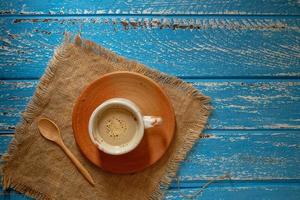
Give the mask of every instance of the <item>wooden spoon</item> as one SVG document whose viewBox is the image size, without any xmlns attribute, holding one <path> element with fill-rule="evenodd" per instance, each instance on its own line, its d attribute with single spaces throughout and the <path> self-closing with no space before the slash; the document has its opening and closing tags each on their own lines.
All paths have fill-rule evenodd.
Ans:
<svg viewBox="0 0 300 200">
<path fill-rule="evenodd" d="M 94 180 L 93 179 L 89 173 L 84 167 L 78 160 L 65 145 L 62 139 L 59 128 L 58 127 L 54 122 L 49 119 L 45 118 L 41 118 L 38 122 L 38 128 L 42 136 L 47 139 L 54 142 L 60 146 L 69 157 L 78 169 L 89 182 L 93 187 L 95 184 Z"/>
</svg>

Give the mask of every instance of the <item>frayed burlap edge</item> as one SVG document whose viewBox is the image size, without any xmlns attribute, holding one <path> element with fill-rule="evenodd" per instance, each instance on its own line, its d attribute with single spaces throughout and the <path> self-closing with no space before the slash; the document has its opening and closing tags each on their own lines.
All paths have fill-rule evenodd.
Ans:
<svg viewBox="0 0 300 200">
<path fill-rule="evenodd" d="M 129 65 L 132 70 L 145 75 L 163 84 L 169 84 L 186 91 L 187 94 L 198 100 L 200 105 L 202 105 L 201 116 L 198 121 L 191 125 L 189 132 L 185 137 L 181 149 L 177 149 L 176 153 L 173 153 L 173 157 L 167 165 L 167 169 L 156 188 L 155 189 L 149 199 L 152 200 L 158 200 L 164 198 L 164 193 L 173 179 L 175 178 L 180 162 L 182 161 L 193 146 L 195 142 L 201 135 L 201 133 L 205 126 L 212 107 L 210 105 L 210 98 L 202 94 L 196 89 L 192 85 L 188 84 L 177 78 L 149 68 L 144 65 L 134 61 L 130 61 L 116 54 L 105 49 L 91 41 L 82 39 L 78 34 L 74 40 L 75 45 L 82 47 L 86 49 L 104 57 L 111 62 L 122 62 L 126 69 Z M 56 49 L 55 53 L 38 85 L 31 101 L 24 112 L 23 112 L 21 121 L 16 128 L 16 133 L 10 145 L 7 153 L 2 156 L 3 163 L 1 167 L 3 189 L 12 188 L 19 192 L 37 199 L 47 200 L 50 199 L 50 195 L 40 193 L 36 189 L 26 186 L 26 184 L 20 183 L 12 178 L 12 174 L 6 173 L 6 167 L 9 163 L 17 154 L 18 145 L 22 143 L 26 137 L 24 135 L 27 131 L 27 126 L 31 124 L 34 118 L 39 115 L 49 100 L 49 94 L 47 90 L 48 86 L 51 82 L 57 68 L 57 60 L 59 60 L 63 57 L 66 46 L 73 43 L 69 34 L 65 34 L 65 39 L 63 44 Z M 23 135 L 22 140 L 17 135 Z"/>
</svg>

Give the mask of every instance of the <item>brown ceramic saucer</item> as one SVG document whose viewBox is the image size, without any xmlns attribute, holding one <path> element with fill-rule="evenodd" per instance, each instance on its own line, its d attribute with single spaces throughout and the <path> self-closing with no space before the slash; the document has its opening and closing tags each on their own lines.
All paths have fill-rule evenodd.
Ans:
<svg viewBox="0 0 300 200">
<path fill-rule="evenodd" d="M 172 140 L 175 129 L 175 115 L 172 106 L 168 97 L 161 87 L 151 79 L 141 74 L 130 72 L 113 72 L 103 76 L 86 87 L 79 97 L 73 109 L 72 124 L 76 142 L 84 155 L 93 163 L 105 170 L 115 173 L 133 173 L 145 169 L 160 159 L 166 151 Z M 143 115 L 161 116 L 163 120 L 162 124 L 146 130 L 142 141 L 137 148 L 127 154 L 119 155 L 109 155 L 99 150 L 91 141 L 88 132 L 88 123 L 90 116 L 95 108 L 103 102 L 111 98 L 117 97 L 126 98 L 137 104 Z"/>
</svg>

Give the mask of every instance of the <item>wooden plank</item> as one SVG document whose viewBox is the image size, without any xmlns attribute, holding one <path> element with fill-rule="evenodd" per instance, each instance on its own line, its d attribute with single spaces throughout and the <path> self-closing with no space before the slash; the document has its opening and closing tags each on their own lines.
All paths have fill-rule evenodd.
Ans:
<svg viewBox="0 0 300 200">
<path fill-rule="evenodd" d="M 193 1 L 171 0 L 159 0 L 146 2 L 142 0 L 128 1 L 106 0 L 99 1 L 95 0 L 89 0 L 87 1 L 81 0 L 70 3 L 70 1 L 63 1 L 55 0 L 57 1 L 46 0 L 42 2 L 35 0 L 16 0 L 14 1 L 4 0 L 0 2 L 1 14 L 5 15 L 16 14 L 57 14 L 61 15 L 72 14 L 112 14 L 116 15 L 121 14 L 155 14 L 159 15 L 182 14 L 186 15 L 190 14 L 195 15 L 207 14 L 240 15 L 261 15 L 259 14 L 268 15 L 299 15 L 300 11 L 299 5 L 299 1 L 295 0 L 285 1 L 287 0 L 253 0 L 250 2 L 246 0 L 239 0 L 231 1 L 221 0 L 217 1 L 211 0 Z"/>
<path fill-rule="evenodd" d="M 256 199 L 266 199 L 264 200 L 273 199 L 281 199 L 298 200 L 300 193 L 300 187 L 297 183 L 286 185 L 288 184 L 264 185 L 255 185 L 253 184 L 247 185 L 231 183 L 230 185 L 223 187 L 216 183 L 209 187 L 200 195 L 196 196 L 195 200 L 210 200 L 222 199 L 226 200 L 239 199 L 251 200 Z M 181 194 L 188 195 L 192 194 L 198 191 L 196 188 L 190 189 L 189 187 L 184 189 L 172 189 L 167 191 L 164 200 L 172 200 L 185 199 Z M 12 190 L 8 192 L 4 192 L 0 193 L 0 199 L 6 200 L 27 200 L 31 199 Z M 1 186 L 0 189 L 1 192 Z"/>
<path fill-rule="evenodd" d="M 299 200 L 300 192 L 300 187 L 299 183 L 295 184 L 275 185 L 257 185 L 245 186 L 232 183 L 231 185 L 224 187 L 210 187 L 206 189 L 201 195 L 195 196 L 197 197 L 192 199 L 197 200 L 213 200 L 220 199 L 224 200 L 241 199 L 245 200 L 262 199 L 267 200 L 276 199 L 280 199 Z M 192 194 L 198 191 L 197 189 L 183 189 L 179 190 L 175 189 L 173 190 L 168 190 L 166 194 L 165 200 L 170 200 L 187 199 L 189 198 L 185 198 L 180 194 L 188 195 Z"/>
<path fill-rule="evenodd" d="M 196 144 L 185 160 L 181 164 L 179 172 L 180 180 L 184 181 L 183 186 L 188 187 L 199 187 L 198 181 L 209 180 L 229 173 L 232 180 L 274 180 L 272 179 L 283 180 L 300 179 L 300 130 L 295 131 L 206 131 L 207 137 L 196 143 Z M 0 136 L 0 143 L 2 147 L 0 154 L 4 154 L 2 150 L 8 146 L 11 136 Z M 173 187 L 177 185 L 173 183 Z"/>
<path fill-rule="evenodd" d="M 300 32 L 300 18 L 294 17 L 277 18 L 271 17 L 240 17 L 236 16 L 222 17 L 182 17 L 131 17 L 127 16 L 121 17 L 114 17 L 105 16 L 101 17 L 53 17 L 49 18 L 43 17 L 0 17 L 0 79 L 39 78 L 42 74 L 55 48 L 62 41 L 64 30 L 76 33 L 81 30 L 82 37 L 92 40 L 121 55 L 138 61 L 169 74 L 184 77 L 217 78 L 270 77 L 300 77 L 300 48 L 299 44 Z"/>
<path fill-rule="evenodd" d="M 236 129 L 300 129 L 300 81 L 295 79 L 277 80 L 242 80 L 238 79 L 224 80 L 204 80 L 186 79 L 206 95 L 211 96 L 214 109 L 209 121 L 208 129 L 225 129 L 229 130 Z M 19 120 L 20 113 L 24 110 L 27 103 L 30 99 L 37 84 L 36 80 L 8 80 L 4 81 L 0 81 L 0 130 L 13 130 L 15 125 Z"/>
<path fill-rule="evenodd" d="M 294 129 L 300 129 L 300 84 L 299 79 L 273 80 L 245 80 L 237 79 L 235 80 L 187 80 L 190 82 L 201 91 L 212 98 L 212 105 L 214 106 L 214 110 L 210 119 L 208 127 L 210 129 Z"/>
<path fill-rule="evenodd" d="M 205 132 L 211 137 L 200 140 L 194 147 L 182 164 L 179 173 L 182 180 L 201 180 L 210 179 L 229 173 L 232 179 L 239 180 L 257 180 L 284 179 L 300 179 L 300 134 L 299 130 L 295 131 L 211 131 Z"/>
<path fill-rule="evenodd" d="M 20 115 L 21 113 L 25 108 L 27 104 L 30 100 L 33 93 L 34 92 L 37 81 L 0 81 L 0 130 L 13 130 L 15 126 L 20 119 Z"/>
</svg>

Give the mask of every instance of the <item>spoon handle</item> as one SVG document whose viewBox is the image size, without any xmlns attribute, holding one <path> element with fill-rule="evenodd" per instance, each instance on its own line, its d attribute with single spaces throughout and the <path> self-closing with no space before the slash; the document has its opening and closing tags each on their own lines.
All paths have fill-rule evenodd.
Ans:
<svg viewBox="0 0 300 200">
<path fill-rule="evenodd" d="M 88 171 L 86 169 L 73 154 L 65 145 L 62 141 L 60 142 L 59 143 L 59 144 L 64 151 L 69 157 L 78 169 L 89 182 L 93 187 L 95 184 L 95 183 L 92 177 Z"/>
</svg>

